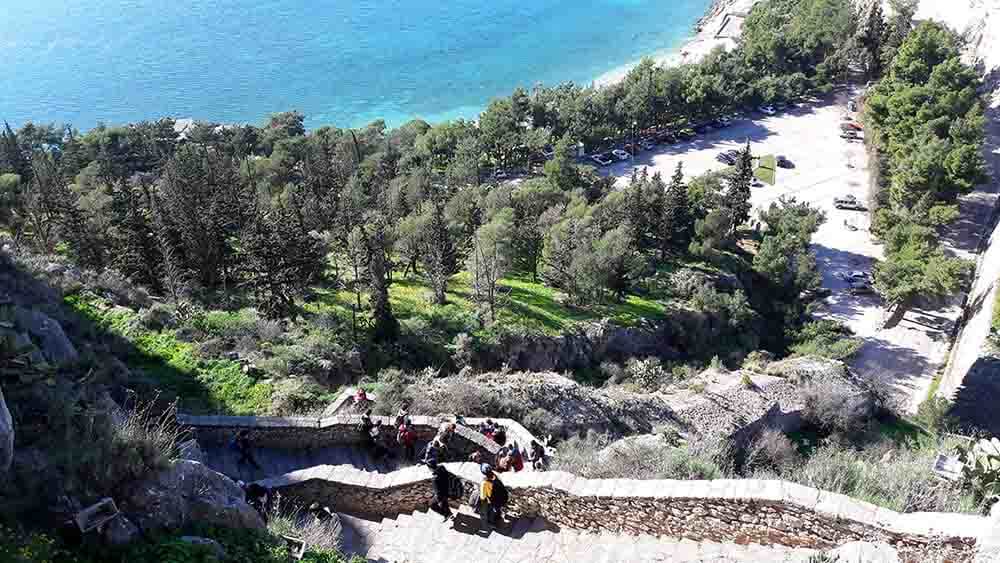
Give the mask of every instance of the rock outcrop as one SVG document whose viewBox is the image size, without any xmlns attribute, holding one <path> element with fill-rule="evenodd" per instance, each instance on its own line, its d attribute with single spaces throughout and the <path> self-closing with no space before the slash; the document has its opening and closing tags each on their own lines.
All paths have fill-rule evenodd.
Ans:
<svg viewBox="0 0 1000 563">
<path fill-rule="evenodd" d="M 2 390 L 0 388 L 0 478 L 10 469 L 13 458 L 14 434 L 13 420 L 5 402 Z"/>
<path fill-rule="evenodd" d="M 117 500 L 121 511 L 145 533 L 182 528 L 186 525 L 194 522 L 230 528 L 264 529 L 265 525 L 259 514 L 245 502 L 243 490 L 230 479 L 197 462 L 186 460 L 175 460 L 170 466 L 143 480 L 129 486 Z"/>
</svg>

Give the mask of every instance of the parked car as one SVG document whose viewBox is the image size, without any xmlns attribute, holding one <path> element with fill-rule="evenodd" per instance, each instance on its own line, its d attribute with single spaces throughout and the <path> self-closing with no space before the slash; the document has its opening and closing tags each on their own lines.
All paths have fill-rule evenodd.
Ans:
<svg viewBox="0 0 1000 563">
<path fill-rule="evenodd" d="M 846 271 L 839 274 L 842 279 L 848 282 L 863 282 L 872 283 L 872 277 L 870 273 L 865 271 L 856 270 L 854 271 Z"/>
<path fill-rule="evenodd" d="M 543 156 L 547 159 L 553 158 L 555 153 L 554 148 L 550 145 L 546 145 L 541 151 Z"/>
<path fill-rule="evenodd" d="M 601 166 L 606 166 L 612 164 L 612 160 L 608 158 L 606 154 L 595 154 L 590 157 L 592 161 L 596 163 Z"/>
<path fill-rule="evenodd" d="M 507 172 L 501 169 L 496 169 L 494 172 L 493 177 L 496 179 L 500 180 L 505 179 L 508 177 Z"/>
<path fill-rule="evenodd" d="M 732 119 L 727 116 L 722 116 L 717 118 L 713 121 L 713 125 L 718 128 L 724 128 L 730 126 L 732 123 Z"/>
<path fill-rule="evenodd" d="M 862 281 L 849 281 L 849 290 L 850 294 L 854 295 L 871 294 L 875 293 L 874 289 L 870 283 L 866 281 Z"/>
<path fill-rule="evenodd" d="M 776 114 L 776 111 L 774 107 L 769 105 L 765 105 L 758 108 L 760 112 L 766 115 L 772 116 Z"/>
<path fill-rule="evenodd" d="M 851 130 L 849 131 L 842 131 L 839 136 L 844 139 L 851 141 L 856 140 L 861 140 L 862 137 L 858 135 L 856 131 Z"/>
<path fill-rule="evenodd" d="M 682 130 L 677 133 L 677 137 L 682 140 L 686 141 L 695 138 L 696 134 L 692 129 L 688 128 Z"/>
<path fill-rule="evenodd" d="M 622 148 L 631 155 L 636 154 L 641 151 L 640 147 L 636 144 L 630 143 L 626 143 Z"/>
<path fill-rule="evenodd" d="M 862 131 L 863 127 L 859 123 L 852 121 L 848 121 L 840 124 L 841 130 L 846 131 Z"/>
<path fill-rule="evenodd" d="M 646 150 L 652 150 L 655 148 L 656 144 L 653 139 L 643 139 L 640 143 L 641 146 Z"/>
<path fill-rule="evenodd" d="M 794 164 L 786 157 L 783 155 L 778 155 L 776 158 L 776 166 L 783 168 L 794 168 Z"/>
<path fill-rule="evenodd" d="M 624 150 L 620 149 L 616 149 L 611 152 L 613 156 L 620 161 L 624 161 L 630 159 L 632 155 L 628 152 Z"/>
<path fill-rule="evenodd" d="M 787 108 L 788 106 L 789 105 L 783 102 L 777 102 L 773 104 L 773 106 L 776 111 L 781 111 Z"/>
<path fill-rule="evenodd" d="M 865 206 L 852 195 L 846 195 L 848 196 L 836 197 L 834 199 L 834 205 L 836 209 L 851 210 L 859 210 L 863 211 L 866 210 Z"/>
<path fill-rule="evenodd" d="M 677 137 L 673 133 L 669 132 L 664 132 L 656 135 L 656 141 L 663 144 L 671 144 L 677 142 Z"/>
<path fill-rule="evenodd" d="M 725 164 L 730 165 L 734 165 L 736 162 L 736 158 L 730 154 L 723 152 L 725 153 L 720 153 L 716 156 L 716 160 Z"/>
</svg>

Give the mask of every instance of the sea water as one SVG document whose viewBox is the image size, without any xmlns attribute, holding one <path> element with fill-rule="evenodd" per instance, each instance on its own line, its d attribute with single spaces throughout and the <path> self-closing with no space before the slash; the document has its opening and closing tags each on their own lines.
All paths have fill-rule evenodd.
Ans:
<svg viewBox="0 0 1000 563">
<path fill-rule="evenodd" d="M 185 117 L 231 123 L 260 123 L 269 113 L 294 109 L 306 114 L 308 127 L 329 125 L 357 127 L 382 118 L 392 127 L 415 117 L 434 122 L 457 117 L 475 118 L 491 98 L 540 83 L 553 85 L 567 80 L 586 85 L 601 75 L 650 54 L 679 47 L 711 0 L 25 0 L 0 0 L 0 118 L 16 127 L 27 121 L 70 123 L 81 129 L 168 116 Z"/>
</svg>

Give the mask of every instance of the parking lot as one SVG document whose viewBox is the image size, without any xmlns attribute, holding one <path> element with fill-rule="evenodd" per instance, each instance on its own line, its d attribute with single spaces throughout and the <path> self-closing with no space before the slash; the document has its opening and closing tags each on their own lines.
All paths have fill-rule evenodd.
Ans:
<svg viewBox="0 0 1000 563">
<path fill-rule="evenodd" d="M 876 295 L 852 295 L 841 275 L 849 270 L 871 271 L 874 262 L 882 257 L 882 248 L 870 237 L 868 213 L 834 209 L 834 197 L 852 195 L 864 203 L 868 198 L 867 156 L 862 142 L 841 139 L 840 126 L 847 111 L 847 99 L 855 92 L 844 92 L 827 101 L 801 105 L 774 116 L 752 115 L 729 126 L 700 135 L 692 141 L 662 146 L 636 155 L 633 159 L 603 168 L 604 173 L 617 176 L 620 184 L 626 184 L 633 169 L 645 167 L 669 180 L 677 163 L 683 162 L 685 175 L 689 177 L 724 168 L 715 158 L 722 151 L 741 147 L 749 137 L 755 155 L 784 155 L 793 163 L 794 169 L 777 168 L 775 185 L 753 188 L 752 203 L 759 210 L 784 195 L 808 202 L 825 211 L 827 219 L 814 236 L 813 242 L 825 287 L 831 290 L 818 312 L 819 316 L 842 321 L 864 340 L 864 345 L 851 364 L 859 373 L 891 376 L 905 406 L 912 410 L 925 398 L 935 372 L 946 359 L 949 333 L 960 314 L 960 297 L 956 296 L 949 305 L 935 310 L 911 309 L 895 327 L 882 329 L 886 311 Z"/>
</svg>

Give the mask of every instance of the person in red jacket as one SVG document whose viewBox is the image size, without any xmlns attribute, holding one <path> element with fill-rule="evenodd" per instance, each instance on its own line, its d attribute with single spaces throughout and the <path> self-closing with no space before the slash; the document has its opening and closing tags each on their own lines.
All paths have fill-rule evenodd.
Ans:
<svg viewBox="0 0 1000 563">
<path fill-rule="evenodd" d="M 416 454 L 415 447 L 417 436 L 412 428 L 410 419 L 405 418 L 398 429 L 397 436 L 397 443 L 401 445 L 403 449 L 403 455 L 404 459 L 411 461 L 415 460 Z"/>
</svg>

